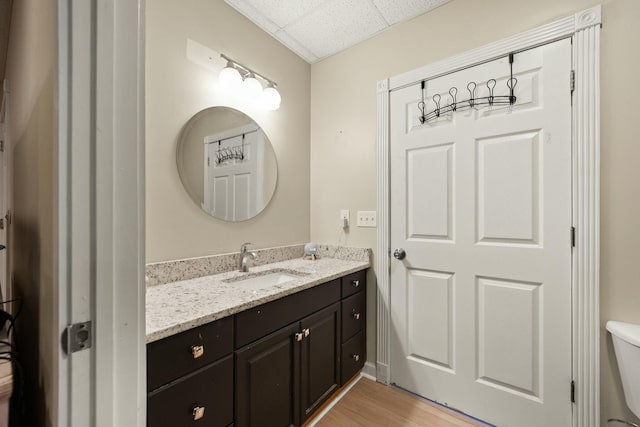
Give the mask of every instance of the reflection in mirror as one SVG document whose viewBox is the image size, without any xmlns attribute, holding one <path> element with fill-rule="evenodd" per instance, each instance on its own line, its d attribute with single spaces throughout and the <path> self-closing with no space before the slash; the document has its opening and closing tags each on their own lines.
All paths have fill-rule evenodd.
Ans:
<svg viewBox="0 0 640 427">
<path fill-rule="evenodd" d="M 277 166 L 275 154 L 270 142 L 262 129 L 249 117 L 240 111 L 227 107 L 212 107 L 196 113 L 184 126 L 177 145 L 177 163 L 179 175 L 186 190 L 194 202 L 206 212 L 216 218 L 229 221 L 241 221 L 249 219 L 260 213 L 268 204 L 274 193 L 277 180 Z"/>
</svg>

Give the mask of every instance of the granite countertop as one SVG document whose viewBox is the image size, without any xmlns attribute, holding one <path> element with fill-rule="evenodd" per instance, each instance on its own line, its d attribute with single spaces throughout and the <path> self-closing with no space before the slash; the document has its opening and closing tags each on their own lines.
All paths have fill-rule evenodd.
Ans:
<svg viewBox="0 0 640 427">
<path fill-rule="evenodd" d="M 146 294 L 146 342 L 149 343 L 239 312 L 283 297 L 362 269 L 369 267 L 369 262 L 327 258 L 321 258 L 317 260 L 294 259 L 252 267 L 248 273 L 233 271 L 202 277 L 147 287 Z M 237 279 L 254 277 L 267 274 L 275 270 L 299 277 L 284 283 L 257 290 L 245 289 Z"/>
</svg>

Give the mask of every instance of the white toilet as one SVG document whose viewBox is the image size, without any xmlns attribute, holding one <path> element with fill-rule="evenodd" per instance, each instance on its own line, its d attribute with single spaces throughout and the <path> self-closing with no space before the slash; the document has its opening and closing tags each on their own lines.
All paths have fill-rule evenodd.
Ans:
<svg viewBox="0 0 640 427">
<path fill-rule="evenodd" d="M 640 418 L 640 325 L 633 324 L 614 321 L 608 321 L 606 325 L 607 330 L 612 334 L 613 342 L 623 387 L 625 398 L 627 405 L 636 416 Z"/>
</svg>

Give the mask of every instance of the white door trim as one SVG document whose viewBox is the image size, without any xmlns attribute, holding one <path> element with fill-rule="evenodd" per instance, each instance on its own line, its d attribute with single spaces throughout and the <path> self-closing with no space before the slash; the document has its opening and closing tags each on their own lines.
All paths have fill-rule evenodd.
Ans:
<svg viewBox="0 0 640 427">
<path fill-rule="evenodd" d="M 57 332 L 61 335 L 69 323 L 92 321 L 92 347 L 68 355 L 60 348 L 58 359 L 58 395 L 55 425 L 146 425 L 146 398 L 144 202 L 144 0 L 96 0 L 88 1 L 58 0 L 58 65 L 57 208 L 58 293 L 59 299 Z"/>
<path fill-rule="evenodd" d="M 573 66 L 576 82 L 573 97 L 572 149 L 573 163 L 572 205 L 576 239 L 572 262 L 573 276 L 572 298 L 573 302 L 572 330 L 573 340 L 573 375 L 576 386 L 573 426 L 595 427 L 600 424 L 599 365 L 599 252 L 600 146 L 600 97 L 599 86 L 601 7 L 599 5 L 565 18 L 496 42 L 378 82 L 377 86 L 378 124 L 378 188 L 377 207 L 379 219 L 376 260 L 378 266 L 377 339 L 377 352 L 376 365 L 378 382 L 388 383 L 390 378 L 390 278 L 389 274 L 390 256 L 389 150 L 389 95 L 392 90 L 498 58 L 512 52 L 531 48 L 567 37 L 573 37 Z"/>
</svg>

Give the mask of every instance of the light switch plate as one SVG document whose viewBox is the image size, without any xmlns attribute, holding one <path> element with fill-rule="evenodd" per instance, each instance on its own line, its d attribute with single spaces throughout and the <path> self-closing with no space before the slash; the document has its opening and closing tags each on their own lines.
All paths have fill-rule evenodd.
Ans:
<svg viewBox="0 0 640 427">
<path fill-rule="evenodd" d="M 376 211 L 357 211 L 357 227 L 377 227 Z"/>
</svg>

